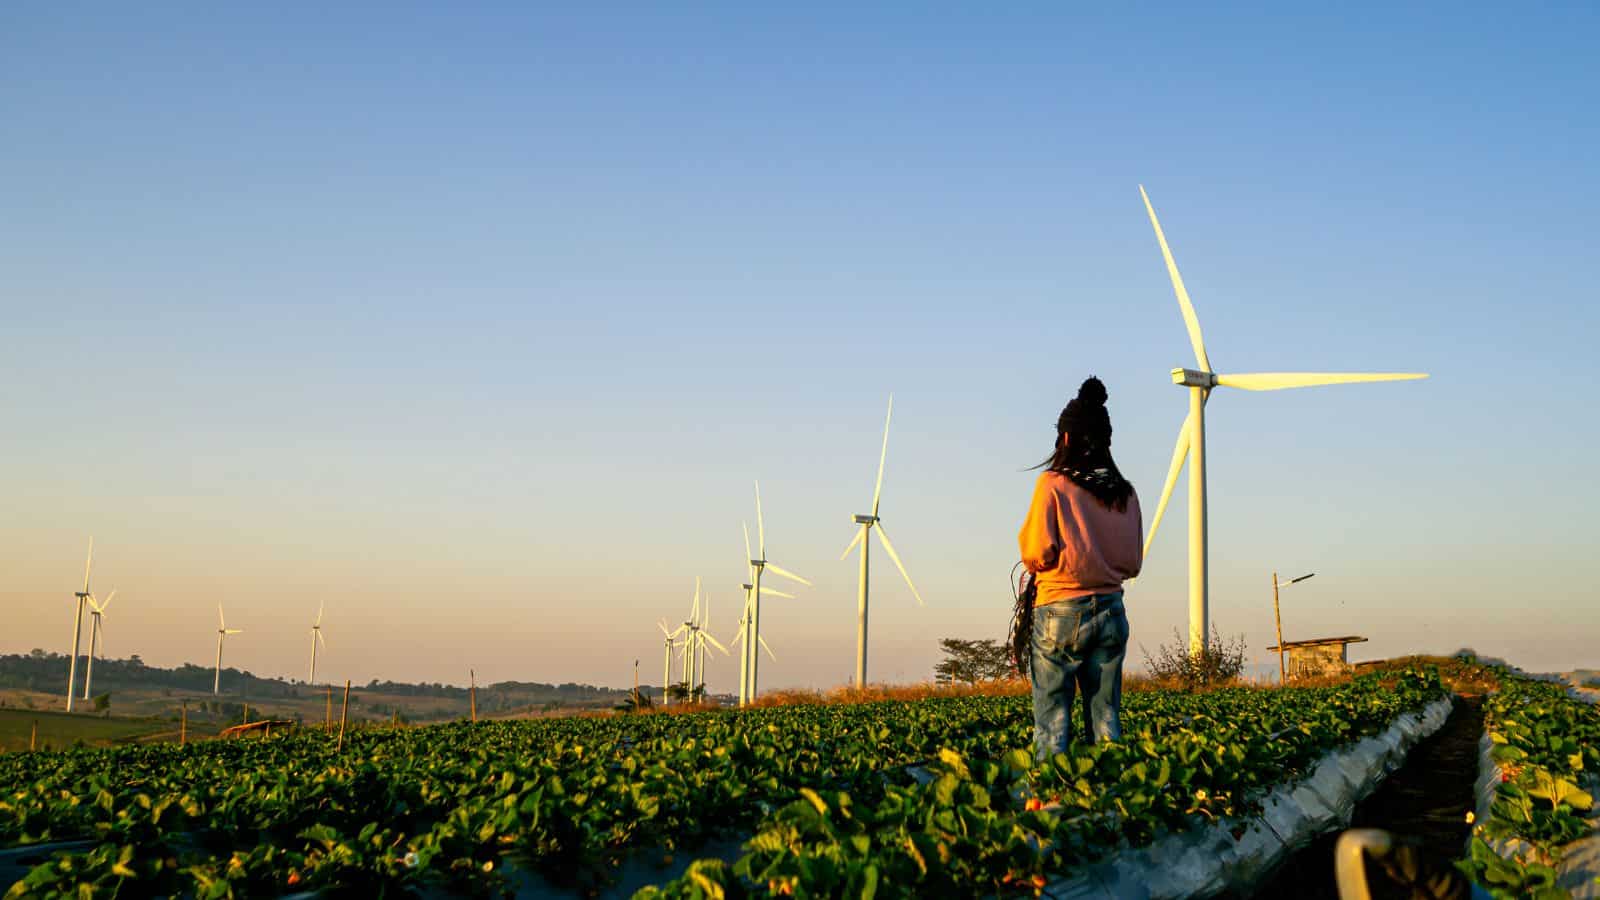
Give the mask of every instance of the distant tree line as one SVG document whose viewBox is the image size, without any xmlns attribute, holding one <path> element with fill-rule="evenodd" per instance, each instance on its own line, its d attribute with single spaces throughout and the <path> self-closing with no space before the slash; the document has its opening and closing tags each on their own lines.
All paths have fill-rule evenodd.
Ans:
<svg viewBox="0 0 1600 900">
<path fill-rule="evenodd" d="M 629 691 L 575 683 L 552 684 L 508 681 L 477 687 L 477 704 L 481 713 L 580 707 L 609 707 L 629 695 Z M 146 665 L 137 654 L 127 659 L 95 659 L 93 687 L 97 694 L 124 691 L 162 691 L 211 692 L 215 670 L 189 663 L 171 669 Z M 64 693 L 69 671 L 69 655 L 35 649 L 29 654 L 0 654 L 0 688 L 20 689 L 51 693 Z M 273 678 L 262 678 L 245 671 L 224 667 L 221 678 L 222 690 L 227 695 L 258 700 L 289 699 L 320 696 L 325 687 Z M 469 701 L 469 688 L 433 683 L 407 683 L 373 679 L 364 690 L 391 696 L 444 699 L 465 709 Z M 78 670 L 81 680 L 87 659 L 80 654 Z M 399 711 L 400 707 L 384 705 L 385 712 Z"/>
</svg>

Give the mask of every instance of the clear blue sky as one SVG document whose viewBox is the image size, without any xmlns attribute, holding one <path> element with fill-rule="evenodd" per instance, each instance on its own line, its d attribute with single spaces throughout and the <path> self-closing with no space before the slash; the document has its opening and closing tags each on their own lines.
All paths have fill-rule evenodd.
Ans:
<svg viewBox="0 0 1600 900">
<path fill-rule="evenodd" d="M 243 629 L 228 658 L 259 673 L 304 677 L 305 627 L 328 601 L 328 677 L 464 680 L 470 663 L 481 677 L 625 684 L 634 658 L 659 679 L 658 618 L 684 616 L 695 574 L 706 576 L 724 640 L 733 631 L 752 478 L 762 479 L 772 558 L 817 580 L 802 602 L 770 602 L 762 629 L 780 656 L 765 684 L 839 684 L 854 665 L 854 565 L 836 561 L 870 495 L 885 395 L 897 394 L 883 516 L 929 603 L 920 611 L 886 566 L 875 569 L 874 678 L 926 678 L 939 636 L 1003 634 L 1016 532 L 1058 409 L 1090 371 L 1108 381 L 1119 460 L 1152 507 L 1187 400 L 1166 373 L 1192 356 L 1136 187 L 1148 187 L 1187 279 L 1219 371 L 1378 369 L 1431 371 L 1429 382 L 1216 396 L 1210 420 L 1214 622 L 1264 661 L 1271 634 L 1270 571 L 1320 573 L 1284 598 L 1289 637 L 1368 634 L 1361 656 L 1474 646 L 1540 669 L 1597 663 L 1593 393 L 1600 84 L 1596 7 L 1154 8 L 1081 12 L 1038 6 L 713 5 L 237 8 L 11 6 L 0 12 L 0 410 L 0 599 L 8 613 L 0 650 L 65 649 L 84 542 L 97 536 L 97 588 L 119 587 L 108 651 L 166 664 L 211 658 L 215 599 Z M 1128 601 L 1137 642 L 1153 649 L 1185 621 L 1182 496 Z M 736 663 L 717 661 L 712 689 L 734 689 Z"/>
</svg>

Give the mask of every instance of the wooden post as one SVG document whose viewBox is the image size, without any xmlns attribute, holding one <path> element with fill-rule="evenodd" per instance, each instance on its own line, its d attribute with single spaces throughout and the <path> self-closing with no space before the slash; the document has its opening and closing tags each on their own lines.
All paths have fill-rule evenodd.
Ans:
<svg viewBox="0 0 1600 900">
<path fill-rule="evenodd" d="M 247 724 L 249 721 L 249 717 L 248 702 L 244 702 L 241 707 L 243 707 L 241 724 Z"/>
<path fill-rule="evenodd" d="M 469 691 L 470 701 L 470 711 L 471 721 L 475 723 L 477 719 L 476 704 L 475 670 L 469 669 L 469 673 L 470 687 Z"/>
<path fill-rule="evenodd" d="M 341 720 L 337 745 L 335 750 L 342 750 L 342 746 L 346 727 L 350 686 L 350 681 L 347 679 L 344 691 L 341 713 Z"/>
<path fill-rule="evenodd" d="M 633 703 L 635 712 L 638 712 L 640 708 L 639 697 L 639 673 L 638 675 L 639 660 L 636 658 L 634 665 Z"/>
<path fill-rule="evenodd" d="M 324 729 L 325 734 L 331 731 L 331 691 L 332 689 L 331 684 L 326 687 L 326 705 Z"/>
<path fill-rule="evenodd" d="M 1279 587 L 1278 574 L 1273 572 L 1273 597 L 1275 621 L 1280 669 L 1280 685 L 1286 684 L 1285 650 L 1284 652 L 1281 624 L 1281 617 L 1279 603 Z"/>
<path fill-rule="evenodd" d="M 30 752 L 35 751 L 37 746 L 37 739 L 38 723 L 36 719 L 34 719 L 32 725 L 29 748 Z"/>
<path fill-rule="evenodd" d="M 180 734 L 180 746 L 186 745 L 187 708 L 187 699 L 183 699 L 181 709 Z"/>
</svg>

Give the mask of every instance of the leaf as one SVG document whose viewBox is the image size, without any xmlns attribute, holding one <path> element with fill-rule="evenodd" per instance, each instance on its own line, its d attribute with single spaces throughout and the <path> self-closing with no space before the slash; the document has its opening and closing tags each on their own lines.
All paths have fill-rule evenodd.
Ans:
<svg viewBox="0 0 1600 900">
<path fill-rule="evenodd" d="M 826 803 L 815 790 L 808 787 L 800 787 L 799 792 L 804 799 L 809 802 L 818 814 L 825 816 L 828 811 L 828 807 Z"/>
</svg>

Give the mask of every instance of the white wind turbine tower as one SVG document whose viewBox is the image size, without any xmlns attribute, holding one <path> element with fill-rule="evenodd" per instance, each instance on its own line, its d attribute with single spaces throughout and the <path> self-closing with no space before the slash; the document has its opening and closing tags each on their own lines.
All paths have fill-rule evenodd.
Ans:
<svg viewBox="0 0 1600 900">
<path fill-rule="evenodd" d="M 668 638 L 674 640 L 680 636 L 687 635 L 684 639 L 684 646 L 680 654 L 682 661 L 683 682 L 687 691 L 693 692 L 699 659 L 699 648 L 696 635 L 699 628 L 701 579 L 697 575 L 690 616 L 678 628 L 668 633 Z"/>
<path fill-rule="evenodd" d="M 1141 185 L 1139 190 L 1154 228 L 1200 369 L 1175 368 L 1171 372 L 1173 383 L 1189 388 L 1190 411 L 1180 431 L 1161 497 L 1144 543 L 1147 553 L 1171 496 L 1186 457 L 1189 462 L 1189 644 L 1191 654 L 1200 654 L 1207 646 L 1209 638 L 1208 551 L 1205 454 L 1205 406 L 1213 387 L 1230 387 L 1244 390 L 1261 391 L 1349 383 L 1412 380 L 1429 377 L 1423 373 L 1297 373 L 1215 374 L 1207 356 L 1198 319 L 1148 195 Z"/>
<path fill-rule="evenodd" d="M 242 633 L 242 629 L 228 629 L 225 624 L 222 605 L 218 603 L 219 620 L 218 639 L 213 692 L 214 696 L 219 693 L 220 677 L 223 644 L 225 636 Z"/>
<path fill-rule="evenodd" d="M 870 515 L 854 515 L 854 521 L 860 526 L 854 538 L 841 555 L 841 561 L 859 544 L 861 549 L 860 555 L 858 591 L 858 648 L 855 679 L 857 690 L 866 686 L 868 632 L 869 568 L 870 532 L 875 528 L 884 549 L 896 566 L 920 606 L 925 605 L 887 535 L 878 514 L 882 488 L 890 421 L 892 417 L 893 398 L 890 394 L 878 471 Z"/>
<path fill-rule="evenodd" d="M 676 643 L 677 632 L 668 629 L 664 620 L 657 623 L 665 638 L 665 652 L 662 703 L 663 707 L 669 704 L 669 691 L 671 684 L 671 661 L 672 651 Z"/>
<path fill-rule="evenodd" d="M 91 698 L 91 692 L 93 663 L 98 652 L 102 652 L 100 637 L 102 630 L 102 617 L 116 595 L 117 590 L 113 589 L 104 603 L 100 603 L 91 595 L 86 599 L 91 611 L 91 643 L 86 661 L 86 677 L 82 699 L 87 700 Z"/>
<path fill-rule="evenodd" d="M 321 624 L 325 608 L 325 601 L 319 603 L 319 611 L 315 621 L 310 630 L 311 634 L 311 646 L 310 669 L 307 685 L 315 685 L 315 677 L 318 647 L 320 642 L 325 649 L 325 642 L 321 630 Z"/>
<path fill-rule="evenodd" d="M 756 509 L 758 524 L 758 557 L 752 557 L 749 561 L 752 571 L 750 626 L 751 639 L 746 640 L 744 650 L 748 659 L 747 667 L 748 683 L 746 692 L 747 702 L 754 700 L 758 694 L 759 655 L 756 651 L 760 635 L 759 626 L 762 591 L 762 575 L 766 570 L 809 587 L 811 582 L 766 560 L 763 519 L 759 491 L 759 482 L 755 482 Z"/>
<path fill-rule="evenodd" d="M 708 644 L 721 651 L 725 655 L 729 655 L 729 650 L 711 634 L 707 627 L 710 619 L 710 611 L 709 592 L 704 596 L 704 602 L 698 606 L 699 615 L 694 633 L 694 639 L 700 646 L 700 654 L 698 666 L 698 679 L 697 684 L 705 685 L 705 660 L 710 655 L 706 648 Z"/>
<path fill-rule="evenodd" d="M 743 585 L 745 593 L 745 601 L 740 620 L 739 631 L 730 643 L 730 647 L 748 639 L 751 632 L 753 601 L 753 586 L 750 582 Z M 739 704 L 742 708 L 752 699 L 747 692 L 748 686 L 748 656 L 741 646 L 740 653 L 740 683 Z M 772 660 L 776 661 L 776 656 L 764 638 L 756 638 L 759 650 L 764 650 Z M 793 595 L 772 589 L 766 587 L 763 594 L 793 599 Z"/>
<path fill-rule="evenodd" d="M 76 669 L 81 641 L 81 627 L 85 604 L 93 597 L 90 591 L 90 575 L 92 567 L 93 536 L 90 536 L 83 587 L 81 591 L 75 593 L 77 604 L 74 625 L 74 634 L 72 642 L 72 653 L 69 665 L 69 682 L 66 709 L 69 713 L 73 710 L 76 681 Z"/>
</svg>

